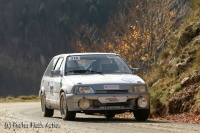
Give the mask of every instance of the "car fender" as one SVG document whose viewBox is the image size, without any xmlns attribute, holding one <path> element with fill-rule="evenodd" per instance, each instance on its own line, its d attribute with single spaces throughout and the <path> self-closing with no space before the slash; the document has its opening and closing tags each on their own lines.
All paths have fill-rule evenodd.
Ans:
<svg viewBox="0 0 200 133">
<path fill-rule="evenodd" d="M 74 85 L 68 78 L 64 76 L 62 79 L 62 87 L 60 89 L 60 94 L 59 97 L 63 91 L 64 92 L 66 93 L 64 94 L 70 94 Z"/>
</svg>

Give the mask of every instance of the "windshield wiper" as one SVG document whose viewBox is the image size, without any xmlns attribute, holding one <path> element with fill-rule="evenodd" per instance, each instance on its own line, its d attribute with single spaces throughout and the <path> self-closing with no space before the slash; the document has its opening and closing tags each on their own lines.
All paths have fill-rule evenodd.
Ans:
<svg viewBox="0 0 200 133">
<path fill-rule="evenodd" d="M 97 73 L 102 74 L 102 72 L 100 71 L 86 70 L 72 70 L 70 71 L 65 72 L 68 73 L 72 72 L 77 73 L 87 73 L 88 74 L 93 73 Z"/>
<path fill-rule="evenodd" d="M 96 71 L 88 70 L 93 73 L 97 73 L 102 74 L 102 71 Z"/>
</svg>

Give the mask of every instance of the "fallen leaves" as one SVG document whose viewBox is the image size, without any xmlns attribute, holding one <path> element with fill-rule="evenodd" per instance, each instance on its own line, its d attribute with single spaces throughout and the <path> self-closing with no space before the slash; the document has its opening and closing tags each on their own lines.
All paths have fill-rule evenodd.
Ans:
<svg viewBox="0 0 200 133">
<path fill-rule="evenodd" d="M 180 114 L 170 115 L 165 117 L 161 117 L 151 118 L 151 119 L 164 121 L 175 122 L 187 123 L 196 124 L 200 124 L 200 114 L 190 113 L 182 113 L 184 114 Z"/>
<path fill-rule="evenodd" d="M 165 117 L 151 117 L 151 114 L 149 118 L 149 119 L 154 120 L 164 121 L 169 122 L 174 122 L 187 123 L 196 124 L 200 124 L 200 112 L 195 113 L 195 112 L 193 113 L 187 113 L 179 114 L 169 115 Z M 129 119 L 134 118 L 134 117 L 133 113 L 125 112 L 127 113 L 119 114 L 115 115 L 115 118 L 125 118 Z"/>
</svg>

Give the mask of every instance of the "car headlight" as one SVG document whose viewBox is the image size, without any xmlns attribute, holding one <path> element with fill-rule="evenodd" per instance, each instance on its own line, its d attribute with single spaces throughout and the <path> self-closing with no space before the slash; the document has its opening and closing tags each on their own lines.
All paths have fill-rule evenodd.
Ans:
<svg viewBox="0 0 200 133">
<path fill-rule="evenodd" d="M 77 87 L 75 88 L 76 92 L 75 90 L 76 94 L 85 94 L 94 93 L 94 90 L 90 87 Z"/>
<path fill-rule="evenodd" d="M 129 91 L 130 92 L 146 92 L 146 86 L 140 85 L 142 86 L 131 86 L 131 87 Z"/>
<path fill-rule="evenodd" d="M 79 101 L 79 105 L 82 109 L 86 109 L 90 107 L 90 101 L 88 99 L 84 98 Z"/>
</svg>

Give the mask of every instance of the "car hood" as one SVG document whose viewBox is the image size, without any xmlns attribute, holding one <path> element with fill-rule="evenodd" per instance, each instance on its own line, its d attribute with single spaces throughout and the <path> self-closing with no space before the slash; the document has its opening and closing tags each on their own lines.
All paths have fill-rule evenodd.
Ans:
<svg viewBox="0 0 200 133">
<path fill-rule="evenodd" d="M 77 84 L 145 84 L 145 83 L 139 76 L 135 75 L 130 75 L 126 74 L 118 75 L 111 74 L 101 75 L 96 74 L 94 75 L 69 75 L 65 77 L 67 78 L 76 85 Z"/>
</svg>

